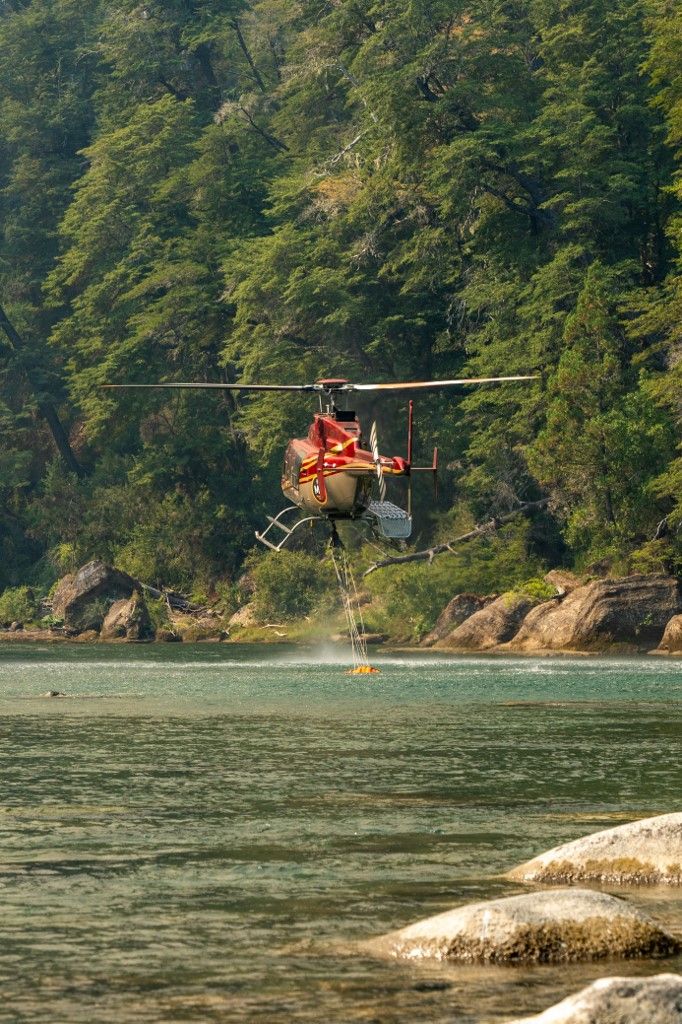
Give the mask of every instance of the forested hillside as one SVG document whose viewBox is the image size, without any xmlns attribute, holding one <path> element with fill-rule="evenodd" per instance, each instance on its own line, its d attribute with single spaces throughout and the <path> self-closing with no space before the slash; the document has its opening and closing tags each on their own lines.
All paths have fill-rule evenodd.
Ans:
<svg viewBox="0 0 682 1024">
<path fill-rule="evenodd" d="M 557 564 L 609 572 L 682 566 L 682 175 L 682 14 L 677 0 L 20 0 L 1 0 L 0 22 L 0 589 L 26 583 L 46 590 L 58 575 L 98 556 L 146 580 L 207 591 L 237 578 L 265 512 L 280 508 L 278 482 L 283 442 L 306 425 L 312 406 L 301 398 L 102 391 L 101 383 L 187 380 L 301 382 L 327 376 L 382 380 L 538 372 L 538 382 L 417 399 L 420 455 L 438 443 L 445 468 L 436 510 L 423 483 L 417 541 L 441 536 L 526 500 L 549 496 L 547 513 L 510 531 L 499 545 L 500 572 L 522 579 Z M 360 409 L 379 420 L 384 450 L 404 451 L 404 403 L 397 399 Z M 463 575 L 474 588 L 479 570 L 472 553 Z M 482 587 L 496 569 L 482 556 Z"/>
</svg>

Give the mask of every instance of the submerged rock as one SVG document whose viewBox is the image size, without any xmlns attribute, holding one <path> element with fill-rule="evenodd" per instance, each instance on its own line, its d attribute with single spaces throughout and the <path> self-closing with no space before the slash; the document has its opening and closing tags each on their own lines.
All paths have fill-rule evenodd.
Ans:
<svg viewBox="0 0 682 1024">
<path fill-rule="evenodd" d="M 467 593 L 462 593 L 453 597 L 439 616 L 432 631 L 422 641 L 423 646 L 431 646 L 444 638 L 472 615 L 495 600 L 494 596 L 483 597 Z"/>
<path fill-rule="evenodd" d="M 556 599 L 543 603 L 529 612 L 518 632 L 507 646 L 508 650 L 529 652 L 547 650 L 578 650 L 603 649 L 614 642 L 647 651 L 660 642 L 665 628 L 671 617 L 682 611 L 682 591 L 677 579 L 661 574 L 595 580 L 568 593 L 562 601 Z"/>
<path fill-rule="evenodd" d="M 682 976 L 674 974 L 661 974 L 648 978 L 633 978 L 615 977 L 599 979 L 578 993 L 551 1007 L 539 1015 L 510 1022 L 508 1024 L 682 1024 Z"/>
<path fill-rule="evenodd" d="M 610 957 L 632 958 L 665 956 L 678 951 L 678 943 L 652 920 L 623 901 L 604 893 L 578 889 L 559 889 L 510 897 L 456 908 L 370 941 L 365 947 L 374 954 L 407 959 L 429 958 L 492 963 L 549 963 L 592 960 Z"/>
<path fill-rule="evenodd" d="M 59 583 L 53 597 L 53 611 L 56 618 L 63 620 L 65 627 L 78 632 L 89 630 L 99 630 L 110 607 L 115 601 L 130 598 L 137 585 L 136 581 L 125 573 L 99 561 L 91 561 L 85 565 L 75 574 L 64 577 Z"/>
<path fill-rule="evenodd" d="M 513 869 L 506 876 L 516 881 L 558 883 L 593 881 L 620 884 L 682 884 L 682 813 L 671 813 L 636 821 L 586 836 L 555 848 Z"/>
<path fill-rule="evenodd" d="M 682 654 L 682 614 L 673 616 L 667 624 L 661 641 L 655 653 Z"/>
<path fill-rule="evenodd" d="M 151 640 L 154 636 L 154 631 L 145 601 L 139 591 L 135 591 L 130 598 L 116 601 L 110 607 L 104 619 L 101 630 L 101 638 L 106 640 L 117 639 L 124 639 L 130 641 Z"/>
<path fill-rule="evenodd" d="M 511 639 L 517 632 L 527 614 L 533 605 L 533 601 L 525 595 L 507 593 L 496 599 L 486 606 L 475 612 L 437 644 L 437 647 L 458 650 L 488 650 Z"/>
</svg>

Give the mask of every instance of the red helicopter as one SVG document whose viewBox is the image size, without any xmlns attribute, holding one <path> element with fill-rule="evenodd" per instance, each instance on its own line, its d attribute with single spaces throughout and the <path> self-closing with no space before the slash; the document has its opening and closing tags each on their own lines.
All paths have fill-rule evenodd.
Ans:
<svg viewBox="0 0 682 1024">
<path fill-rule="evenodd" d="M 436 390 L 451 387 L 537 379 L 533 376 L 506 376 L 483 378 L 391 383 L 353 383 L 341 378 L 321 379 L 310 385 L 233 384 L 192 382 L 161 384 L 141 384 L 103 385 L 108 388 L 146 388 L 298 392 L 319 395 L 320 412 L 315 414 L 306 437 L 291 439 L 286 447 L 281 484 L 283 493 L 291 503 L 274 517 L 268 516 L 268 526 L 255 537 L 272 550 L 281 550 L 303 524 L 317 520 L 327 521 L 332 527 L 332 542 L 337 544 L 336 522 L 340 520 L 365 521 L 380 538 L 402 542 L 410 537 L 412 526 L 411 474 L 415 472 L 431 472 L 436 480 L 439 453 L 435 448 L 432 465 L 423 467 L 412 465 L 413 401 L 408 404 L 407 440 L 407 457 L 380 455 L 375 422 L 371 426 L 369 448 L 363 447 L 362 429 L 355 412 L 340 408 L 343 396 L 355 393 Z M 408 478 L 407 510 L 386 500 L 386 480 L 387 476 Z M 275 544 L 268 534 L 274 529 L 283 534 Z M 372 484 L 377 480 L 379 500 L 372 499 Z M 295 523 L 288 519 L 290 513 L 305 513 Z"/>
</svg>

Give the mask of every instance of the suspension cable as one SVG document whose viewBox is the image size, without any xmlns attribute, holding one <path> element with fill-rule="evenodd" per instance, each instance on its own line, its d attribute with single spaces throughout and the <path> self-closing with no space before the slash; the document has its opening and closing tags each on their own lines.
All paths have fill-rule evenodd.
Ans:
<svg viewBox="0 0 682 1024">
<path fill-rule="evenodd" d="M 331 551 L 332 559 L 340 591 L 348 628 L 354 670 L 368 666 L 368 660 L 364 622 L 361 609 L 357 587 L 345 549 L 336 547 L 332 544 Z"/>
</svg>

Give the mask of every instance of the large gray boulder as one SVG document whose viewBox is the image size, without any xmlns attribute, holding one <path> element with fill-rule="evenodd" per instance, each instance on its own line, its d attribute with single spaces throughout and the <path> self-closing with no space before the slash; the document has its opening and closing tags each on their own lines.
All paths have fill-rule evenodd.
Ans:
<svg viewBox="0 0 682 1024">
<path fill-rule="evenodd" d="M 507 592 L 472 615 L 435 645 L 436 647 L 462 651 L 483 651 L 492 649 L 509 640 L 515 635 L 533 604 L 532 600 L 526 596 Z"/>
<path fill-rule="evenodd" d="M 523 624 L 506 649 L 527 652 L 550 650 L 599 650 L 615 643 L 642 650 L 649 650 L 660 642 L 667 624 L 673 616 L 682 612 L 682 591 L 676 578 L 661 574 L 635 575 L 618 579 L 599 579 L 574 589 L 561 600 L 554 599 L 537 606 L 526 617 Z"/>
<path fill-rule="evenodd" d="M 671 954 L 678 950 L 678 943 L 652 920 L 623 901 L 605 893 L 579 889 L 557 889 L 478 903 L 450 910 L 373 940 L 366 944 L 367 951 L 384 956 L 410 959 L 429 958 L 470 962 L 505 963 L 533 963 L 583 961 L 612 957 L 656 957 Z"/>
<path fill-rule="evenodd" d="M 63 621 L 66 627 L 79 633 L 93 629 L 99 631 L 109 609 L 114 602 L 130 598 L 138 584 L 132 577 L 100 561 L 91 561 L 78 570 L 75 574 L 64 577 L 59 583 L 52 599 L 54 615 Z"/>
<path fill-rule="evenodd" d="M 139 641 L 150 640 L 154 638 L 154 631 L 146 604 L 139 591 L 135 591 L 131 597 L 114 602 L 109 609 L 103 621 L 99 637 L 106 640 L 123 639 L 129 641 Z"/>
<path fill-rule="evenodd" d="M 682 884 L 682 813 L 671 813 L 636 821 L 586 836 L 552 849 L 510 871 L 507 877 L 517 881 L 561 884 L 588 881 L 616 884 Z"/>
<path fill-rule="evenodd" d="M 508 1024 L 682 1024 L 682 976 L 675 974 L 660 974 L 649 978 L 612 977 L 599 979 L 578 993 L 551 1007 L 539 1015 L 510 1022 Z"/>
<path fill-rule="evenodd" d="M 423 646 L 431 646 L 443 639 L 472 615 L 495 600 L 494 596 L 483 597 L 468 593 L 454 595 L 438 618 L 433 629 L 422 641 Z"/>
</svg>

